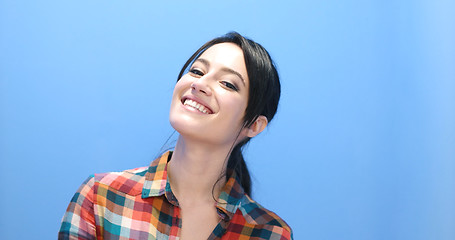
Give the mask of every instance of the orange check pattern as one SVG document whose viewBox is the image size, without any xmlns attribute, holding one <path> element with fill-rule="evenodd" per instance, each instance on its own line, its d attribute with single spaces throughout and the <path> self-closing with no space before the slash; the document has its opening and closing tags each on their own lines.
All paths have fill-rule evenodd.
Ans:
<svg viewBox="0 0 455 240">
<path fill-rule="evenodd" d="M 167 166 L 171 152 L 167 152 L 159 158 L 152 162 L 150 166 L 126 171 L 101 174 L 96 174 L 88 178 L 81 186 L 73 197 L 63 218 L 58 239 L 179 239 L 182 224 L 179 205 L 170 187 L 167 176 Z M 236 178 L 232 176 L 225 185 L 216 205 L 221 220 L 207 239 L 292 239 L 292 233 L 290 227 L 274 213 L 265 209 L 246 195 Z"/>
</svg>

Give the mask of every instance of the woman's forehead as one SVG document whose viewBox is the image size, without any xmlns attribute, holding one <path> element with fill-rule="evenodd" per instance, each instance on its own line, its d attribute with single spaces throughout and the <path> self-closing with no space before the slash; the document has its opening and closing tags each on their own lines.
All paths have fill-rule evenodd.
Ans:
<svg viewBox="0 0 455 240">
<path fill-rule="evenodd" d="M 195 62 L 201 62 L 205 64 L 210 66 L 217 67 L 229 68 L 236 71 L 240 72 L 245 79 L 247 76 L 246 66 L 242 49 L 234 43 L 220 43 L 214 45 L 210 47 L 203 53 L 198 57 Z"/>
<path fill-rule="evenodd" d="M 212 46 L 203 52 L 199 58 L 214 58 L 211 60 L 221 60 L 221 62 L 238 61 L 244 62 L 243 52 L 241 48 L 237 45 L 233 43 L 227 42 L 223 42 L 225 43 L 219 43 Z M 219 58 L 221 59 L 216 59 Z"/>
</svg>

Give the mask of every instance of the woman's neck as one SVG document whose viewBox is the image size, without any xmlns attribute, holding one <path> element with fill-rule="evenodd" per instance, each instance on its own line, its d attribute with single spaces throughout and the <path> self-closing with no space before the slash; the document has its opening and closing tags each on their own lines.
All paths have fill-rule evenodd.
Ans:
<svg viewBox="0 0 455 240">
<path fill-rule="evenodd" d="M 186 140 L 181 135 L 178 140 L 170 161 L 168 165 L 168 170 L 170 183 L 174 193 L 179 201 L 183 201 L 196 204 L 201 203 L 214 202 L 213 197 L 218 198 L 225 181 L 224 177 L 220 179 L 221 173 L 225 171 L 228 156 L 230 148 L 225 146 L 224 147 L 218 146 L 208 145 L 198 142 Z M 212 188 L 216 182 L 215 188 Z"/>
</svg>

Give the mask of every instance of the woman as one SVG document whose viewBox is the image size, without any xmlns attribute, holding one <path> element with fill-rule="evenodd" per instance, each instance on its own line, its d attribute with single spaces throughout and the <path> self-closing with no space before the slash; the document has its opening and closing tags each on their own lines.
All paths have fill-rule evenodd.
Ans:
<svg viewBox="0 0 455 240">
<path fill-rule="evenodd" d="M 251 199 L 251 183 L 250 176 L 241 152 L 242 147 L 253 137 L 262 132 L 275 115 L 280 95 L 280 85 L 277 72 L 268 53 L 262 46 L 234 32 L 208 42 L 195 52 L 185 64 L 180 73 L 174 91 L 170 111 L 170 121 L 173 128 L 180 133 L 174 151 L 165 153 L 146 167 L 114 173 L 96 174 L 85 181 L 71 201 L 63 220 L 58 239 L 240 239 L 292 239 L 291 228 L 278 216 L 262 207 Z"/>
</svg>

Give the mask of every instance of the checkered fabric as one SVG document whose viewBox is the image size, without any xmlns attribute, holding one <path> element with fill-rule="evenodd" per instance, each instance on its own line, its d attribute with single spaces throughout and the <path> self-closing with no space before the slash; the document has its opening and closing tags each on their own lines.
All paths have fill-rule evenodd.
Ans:
<svg viewBox="0 0 455 240">
<path fill-rule="evenodd" d="M 73 197 L 63 218 L 58 239 L 179 239 L 182 223 L 178 201 L 172 192 L 167 176 L 167 164 L 170 158 L 171 152 L 167 152 L 152 162 L 150 166 L 125 171 L 92 175 L 84 182 Z M 290 227 L 279 217 L 274 213 L 262 207 L 245 194 L 235 175 L 228 179 L 218 200 L 216 207 L 221 220 L 207 239 L 292 239 L 292 233 Z"/>
</svg>

